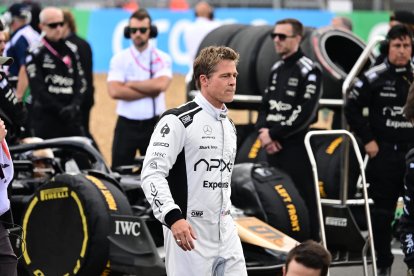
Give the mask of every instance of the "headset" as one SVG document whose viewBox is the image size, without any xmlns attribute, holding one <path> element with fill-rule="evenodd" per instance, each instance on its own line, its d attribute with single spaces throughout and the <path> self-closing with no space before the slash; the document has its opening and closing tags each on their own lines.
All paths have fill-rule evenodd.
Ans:
<svg viewBox="0 0 414 276">
<path fill-rule="evenodd" d="M 136 11 L 130 16 L 129 20 L 131 20 L 131 18 L 135 18 L 139 20 L 141 20 L 145 18 L 149 18 L 151 24 L 151 22 L 153 21 L 152 20 L 149 14 L 146 9 L 142 9 L 142 8 Z M 152 38 L 156 38 L 158 34 L 158 30 L 156 26 L 154 25 L 150 24 L 150 30 L 149 37 Z M 130 39 L 130 27 L 128 26 L 127 25 L 124 29 L 124 37 L 128 39 Z"/>
<path fill-rule="evenodd" d="M 398 38 L 398 34 L 400 34 L 403 36 L 407 36 L 411 37 L 412 47 L 412 55 L 414 55 L 414 39 L 413 35 L 407 26 L 403 25 L 404 24 L 401 24 L 393 26 L 387 34 L 385 40 L 381 41 L 379 45 L 379 50 L 382 55 L 388 56 L 389 48 L 390 43 L 392 39 Z"/>
</svg>

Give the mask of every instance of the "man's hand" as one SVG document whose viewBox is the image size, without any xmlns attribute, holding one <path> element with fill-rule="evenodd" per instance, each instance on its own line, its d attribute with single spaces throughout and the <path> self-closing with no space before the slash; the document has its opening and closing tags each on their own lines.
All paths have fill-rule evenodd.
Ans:
<svg viewBox="0 0 414 276">
<path fill-rule="evenodd" d="M 272 140 L 269 134 L 269 129 L 267 128 L 261 128 L 259 131 L 259 139 L 261 143 L 264 148 L 268 145 L 272 143 Z"/>
<path fill-rule="evenodd" d="M 378 154 L 379 148 L 377 143 L 374 139 L 366 144 L 365 145 L 365 150 L 367 154 L 368 154 L 370 158 L 373 158 Z"/>
<path fill-rule="evenodd" d="M 189 223 L 184 219 L 181 219 L 177 221 L 171 226 L 171 230 L 173 234 L 175 240 L 178 246 L 182 248 L 185 251 L 190 251 L 195 248 L 194 245 L 194 240 L 196 240 L 197 239 L 194 231 Z"/>
<path fill-rule="evenodd" d="M 274 141 L 272 140 L 269 134 L 269 129 L 267 128 L 261 128 L 259 131 L 259 139 L 263 148 L 265 149 L 268 154 L 274 154 L 280 151 L 282 148 L 281 144 L 277 141 L 276 140 Z"/>
<path fill-rule="evenodd" d="M 281 144 L 277 141 L 276 140 L 266 146 L 265 149 L 268 154 L 274 154 L 280 151 L 282 148 Z"/>
<path fill-rule="evenodd" d="M 7 131 L 4 121 L 0 119 L 0 141 L 4 141 L 3 140 L 6 136 L 7 135 Z"/>
</svg>

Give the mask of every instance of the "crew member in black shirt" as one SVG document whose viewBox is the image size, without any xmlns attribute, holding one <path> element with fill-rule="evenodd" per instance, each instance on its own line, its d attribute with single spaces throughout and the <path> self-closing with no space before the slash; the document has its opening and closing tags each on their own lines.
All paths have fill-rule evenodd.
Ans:
<svg viewBox="0 0 414 276">
<path fill-rule="evenodd" d="M 29 78 L 29 82 L 33 99 L 33 121 L 32 125 L 35 136 L 45 139 L 58 137 L 77 136 L 85 136 L 85 132 L 82 124 L 80 106 L 82 102 L 82 96 L 86 88 L 86 82 L 83 76 L 83 70 L 80 64 L 79 58 L 76 52 L 76 46 L 68 41 L 62 40 L 63 13 L 60 9 L 53 7 L 45 7 L 40 14 L 40 26 L 45 35 L 41 45 L 30 52 L 26 59 L 27 71 Z"/>
<path fill-rule="evenodd" d="M 303 24 L 295 19 L 285 19 L 277 22 L 271 35 L 275 44 L 275 48 L 281 59 L 274 64 L 271 73 L 268 86 L 265 91 L 256 127 L 259 132 L 259 138 L 262 146 L 267 151 L 269 164 L 283 170 L 288 173 L 294 182 L 296 187 L 307 205 L 309 212 L 311 228 L 310 238 L 319 240 L 319 227 L 314 186 L 311 167 L 304 143 L 304 138 L 311 123 L 315 121 L 316 117 L 319 99 L 321 95 L 321 72 L 314 62 L 304 56 L 299 46 L 303 35 Z"/>
<path fill-rule="evenodd" d="M 367 182 L 370 183 L 369 194 L 374 201 L 372 212 L 372 219 L 375 248 L 377 252 L 377 263 L 379 275 L 391 275 L 391 266 L 393 262 L 393 255 L 391 251 L 391 225 L 397 200 L 403 191 L 403 182 L 405 170 L 405 155 L 414 144 L 414 127 L 403 115 L 403 108 L 405 104 L 410 86 L 413 81 L 414 68 L 411 62 L 412 46 L 412 32 L 404 25 L 396 25 L 390 29 L 387 35 L 387 59 L 382 63 L 368 70 L 354 85 L 348 97 L 345 109 L 346 117 L 351 128 L 362 141 L 366 152 L 370 158 L 367 167 Z M 367 117 L 363 115 L 363 108 L 368 108 L 369 113 Z"/>
</svg>

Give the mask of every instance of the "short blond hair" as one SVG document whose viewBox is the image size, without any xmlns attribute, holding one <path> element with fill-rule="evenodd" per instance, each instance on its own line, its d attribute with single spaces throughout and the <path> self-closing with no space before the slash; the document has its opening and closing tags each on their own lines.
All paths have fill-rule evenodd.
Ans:
<svg viewBox="0 0 414 276">
<path fill-rule="evenodd" d="M 200 82 L 199 77 L 202 75 L 206 75 L 208 76 L 215 72 L 218 63 L 223 60 L 229 60 L 234 61 L 237 66 L 239 59 L 239 55 L 236 51 L 229 47 L 223 46 L 209 46 L 202 49 L 199 54 L 196 58 L 194 62 L 193 68 L 193 72 L 195 80 L 196 88 L 200 90 Z"/>
</svg>

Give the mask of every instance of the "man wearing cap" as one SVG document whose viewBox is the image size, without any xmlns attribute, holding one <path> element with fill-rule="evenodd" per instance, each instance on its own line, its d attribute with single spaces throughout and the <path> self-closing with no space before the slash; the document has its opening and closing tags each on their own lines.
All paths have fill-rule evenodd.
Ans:
<svg viewBox="0 0 414 276">
<path fill-rule="evenodd" d="M 82 67 L 80 63 L 78 54 L 73 50 L 77 48 L 70 42 L 62 39 L 64 22 L 62 10 L 55 7 L 45 7 L 40 14 L 40 27 L 45 34 L 42 44 L 30 51 L 26 59 L 26 64 L 30 87 L 33 99 L 33 105 L 31 114 L 33 131 L 35 136 L 45 139 L 60 137 L 77 136 L 86 136 L 81 121 L 81 116 L 80 105 L 82 101 L 82 96 L 86 88 L 86 84 Z"/>
<path fill-rule="evenodd" d="M 3 18 L 10 31 L 11 35 L 10 40 L 7 42 L 4 54 L 14 59 L 14 63 L 8 69 L 9 76 L 17 77 L 18 79 L 16 89 L 17 98 L 22 98 L 28 86 L 28 82 L 25 67 L 25 59 L 28 49 L 40 42 L 40 35 L 30 26 L 31 16 L 30 8 L 28 5 L 21 3 L 15 3 L 9 7 L 8 11 L 3 14 Z"/>
</svg>

